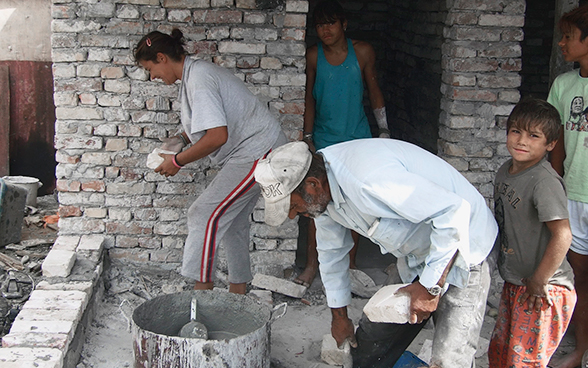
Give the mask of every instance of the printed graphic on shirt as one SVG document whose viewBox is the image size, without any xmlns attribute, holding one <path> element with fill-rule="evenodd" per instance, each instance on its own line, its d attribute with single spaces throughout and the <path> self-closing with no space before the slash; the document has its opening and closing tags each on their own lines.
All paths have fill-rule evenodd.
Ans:
<svg viewBox="0 0 588 368">
<path fill-rule="evenodd" d="M 497 222 L 499 229 L 504 229 L 505 218 L 504 217 L 504 207 L 502 197 L 499 197 L 495 203 L 495 218 Z M 500 243 L 501 251 L 500 256 L 501 258 L 505 256 L 505 254 L 514 254 L 514 250 L 508 246 L 509 242 L 508 241 L 508 237 L 505 231 L 499 231 Z"/>
<path fill-rule="evenodd" d="M 584 110 L 584 101 L 582 96 L 577 96 L 572 99 L 570 107 L 570 115 L 568 120 L 565 125 L 565 130 L 578 131 L 588 131 L 588 118 L 587 120 L 588 108 Z"/>
</svg>

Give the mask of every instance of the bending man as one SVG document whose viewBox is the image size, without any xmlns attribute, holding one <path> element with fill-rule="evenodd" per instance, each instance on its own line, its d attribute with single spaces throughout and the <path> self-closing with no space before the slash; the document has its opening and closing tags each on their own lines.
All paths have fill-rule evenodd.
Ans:
<svg viewBox="0 0 588 368">
<path fill-rule="evenodd" d="M 497 225 L 483 197 L 460 173 L 440 158 L 410 143 L 387 139 L 361 139 L 333 145 L 312 154 L 304 142 L 295 142 L 282 146 L 260 161 L 255 171 L 256 182 L 260 183 L 265 201 L 265 221 L 271 225 L 280 225 L 286 218 L 301 215 L 315 218 L 321 277 L 325 286 L 328 304 L 332 312 L 332 334 L 340 346 L 347 339 L 355 347 L 352 351 L 355 367 L 391 367 L 433 314 L 435 323 L 435 332 L 431 363 L 433 367 L 470 367 L 473 361 L 482 324 L 490 281 L 488 264 L 484 261 L 492 250 L 497 233 Z M 398 270 L 403 281 L 411 284 L 402 289 L 411 296 L 410 324 L 372 323 L 363 315 L 356 334 L 351 320 L 347 316 L 347 306 L 351 301 L 348 254 L 353 245 L 350 228 L 380 246 L 382 253 L 390 253 L 398 258 Z"/>
</svg>

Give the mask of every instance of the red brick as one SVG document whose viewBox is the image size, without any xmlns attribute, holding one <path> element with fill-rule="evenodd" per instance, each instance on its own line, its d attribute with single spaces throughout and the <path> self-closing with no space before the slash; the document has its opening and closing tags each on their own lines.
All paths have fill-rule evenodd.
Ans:
<svg viewBox="0 0 588 368">
<path fill-rule="evenodd" d="M 104 225 L 106 225 L 106 232 L 110 234 L 117 234 L 138 235 L 140 234 L 145 235 L 152 234 L 152 228 L 149 226 L 142 226 L 136 223 L 130 222 L 108 222 Z"/>
<path fill-rule="evenodd" d="M 82 215 L 82 212 L 79 206 L 60 206 L 58 211 L 59 215 L 60 218 L 71 217 L 78 217 Z"/>
<path fill-rule="evenodd" d="M 81 184 L 81 187 L 83 191 L 97 192 L 104 192 L 105 190 L 105 183 L 102 181 L 88 181 L 90 182 L 85 182 Z"/>
<path fill-rule="evenodd" d="M 80 191 L 81 183 L 78 181 L 71 181 L 62 179 L 58 179 L 56 182 L 56 188 L 58 191 L 65 192 L 78 192 Z"/>
</svg>

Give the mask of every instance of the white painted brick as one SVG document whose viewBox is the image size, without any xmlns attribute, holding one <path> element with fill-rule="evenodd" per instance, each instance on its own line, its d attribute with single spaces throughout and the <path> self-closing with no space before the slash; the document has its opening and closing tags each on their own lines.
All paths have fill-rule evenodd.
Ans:
<svg viewBox="0 0 588 368">
<path fill-rule="evenodd" d="M 59 310 L 37 309 L 25 309 L 20 311 L 15 321 L 69 321 L 73 322 L 78 320 L 78 315 L 75 313 L 73 313 L 69 310 Z"/>
<path fill-rule="evenodd" d="M 61 78 L 65 79 L 70 78 L 74 78 L 76 74 L 76 69 L 74 65 L 70 64 L 53 64 L 53 69 L 52 67 L 54 79 L 55 78 Z"/>
<path fill-rule="evenodd" d="M 80 93 L 78 97 L 81 104 L 84 105 L 95 105 L 97 100 L 95 95 L 91 93 Z"/>
<path fill-rule="evenodd" d="M 82 120 L 99 120 L 103 119 L 103 115 L 101 110 L 95 108 L 79 107 L 72 107 L 74 108 L 66 107 L 56 107 L 55 112 L 57 119 Z"/>
<path fill-rule="evenodd" d="M 51 348 L 58 349 L 62 351 L 67 351 L 68 345 L 72 338 L 69 334 L 64 333 L 38 332 L 30 332 L 26 333 L 20 332 L 11 332 L 3 337 L 2 338 L 2 347 L 5 348 L 25 347 L 38 348 L 42 347 L 45 348 Z"/>
<path fill-rule="evenodd" d="M 307 13 L 309 9 L 309 2 L 307 1 L 286 1 L 286 11 L 288 12 L 303 13 Z"/>
<path fill-rule="evenodd" d="M 91 49 L 88 51 L 87 60 L 90 61 L 98 61 L 107 62 L 111 61 L 112 57 L 112 50 L 108 49 Z"/>
<path fill-rule="evenodd" d="M 67 236 L 62 235 L 58 236 L 52 248 L 53 249 L 58 250 L 62 250 L 75 251 L 79 243 L 81 237 L 79 235 L 73 236 Z"/>
<path fill-rule="evenodd" d="M 58 149 L 98 149 L 102 148 L 102 138 L 98 137 L 88 137 L 72 136 L 62 135 L 56 137 L 56 141 L 55 146 Z"/>
<path fill-rule="evenodd" d="M 68 49 L 52 49 L 52 62 L 80 62 L 85 61 L 87 56 L 87 52 L 82 50 Z"/>
<path fill-rule="evenodd" d="M 54 93 L 54 100 L 55 106 L 76 106 L 78 101 L 76 93 L 70 92 L 58 92 Z"/>
<path fill-rule="evenodd" d="M 129 93 L 131 89 L 130 83 L 129 81 L 113 80 L 105 80 L 104 83 L 104 90 L 109 92 L 120 93 Z"/>
<path fill-rule="evenodd" d="M 111 107 L 116 107 L 121 106 L 121 96 L 117 95 L 107 94 L 108 95 L 103 95 L 98 98 L 98 103 L 100 106 Z"/>
<path fill-rule="evenodd" d="M 351 348 L 349 342 L 345 341 L 342 349 L 339 349 L 336 341 L 331 334 L 325 334 L 323 337 L 321 351 L 321 359 L 330 365 L 338 366 L 342 366 L 344 368 L 351 368 L 353 365 L 351 353 Z"/>
<path fill-rule="evenodd" d="M 76 73 L 78 77 L 96 77 L 100 76 L 101 68 L 102 70 L 103 66 L 98 64 L 82 64 L 77 66 Z"/>
<path fill-rule="evenodd" d="M 99 22 L 91 21 L 67 20 L 53 20 L 51 26 L 52 32 L 59 33 L 86 33 L 95 32 L 99 30 L 102 26 Z"/>
<path fill-rule="evenodd" d="M 79 313 L 78 318 L 79 319 L 89 300 L 89 294 L 79 290 L 34 290 L 25 304 L 21 309 L 36 309 L 59 310 L 69 310 L 73 313 Z"/>
<path fill-rule="evenodd" d="M 17 320 L 16 320 L 15 320 L 11 327 L 10 333 L 30 333 L 32 332 L 46 334 L 65 334 L 72 338 L 73 338 L 74 331 L 78 321 L 64 321 L 60 320 L 46 321 Z"/>
<path fill-rule="evenodd" d="M 126 19 L 138 19 L 140 16 L 139 10 L 136 6 L 128 5 L 125 5 L 121 6 L 117 14 L 118 19 L 119 18 Z"/>
<path fill-rule="evenodd" d="M 266 45 L 264 44 L 243 43 L 231 41 L 222 41 L 224 42 L 219 42 L 218 49 L 220 53 L 225 53 L 248 54 L 264 54 L 266 51 Z"/>
<path fill-rule="evenodd" d="M 64 353 L 60 349 L 44 348 L 16 348 L 4 348 L 0 349 L 0 361 L 2 368 L 62 368 L 63 366 Z"/>
<path fill-rule="evenodd" d="M 396 284 L 385 286 L 378 291 L 375 295 L 371 297 L 367 304 L 365 305 L 363 311 L 371 322 L 382 322 L 403 324 L 409 322 L 410 300 L 410 296 L 405 293 L 395 293 L 398 289 L 407 285 L 408 284 Z"/>
<path fill-rule="evenodd" d="M 109 153 L 99 152 L 88 152 L 81 155 L 81 162 L 84 163 L 94 164 L 99 165 L 110 165 L 111 163 L 111 158 Z"/>
<path fill-rule="evenodd" d="M 101 252 L 103 249 L 105 240 L 104 236 L 98 235 L 84 235 L 81 239 L 79 244 L 77 250 L 82 250 L 97 251 Z"/>
<path fill-rule="evenodd" d="M 243 23 L 248 24 L 261 24 L 265 23 L 266 19 L 266 15 L 262 12 L 246 12 L 244 15 Z"/>
<path fill-rule="evenodd" d="M 111 124 L 107 123 L 105 124 L 101 124 L 95 127 L 93 131 L 94 135 L 107 136 L 116 136 L 117 132 L 117 128 L 116 124 Z"/>
<path fill-rule="evenodd" d="M 84 209 L 84 215 L 91 218 L 106 218 L 108 213 L 107 209 L 105 208 L 88 208 Z"/>
<path fill-rule="evenodd" d="M 271 76 L 270 75 L 270 79 L 269 86 L 304 86 L 306 82 L 306 77 L 302 74 L 276 74 Z"/>
<path fill-rule="evenodd" d="M 92 282 L 76 282 L 72 281 L 60 283 L 56 283 L 52 284 L 46 281 L 42 281 L 37 285 L 36 290 L 65 290 L 63 291 L 71 290 L 75 290 L 90 294 L 93 286 Z"/>
<path fill-rule="evenodd" d="M 43 276 L 48 277 L 68 277 L 75 262 L 76 256 L 75 252 L 64 250 L 56 250 L 52 249 L 48 254 L 45 259 L 42 265 Z"/>
<path fill-rule="evenodd" d="M 296 298 L 300 298 L 303 296 L 307 289 L 306 287 L 287 280 L 267 275 L 257 273 L 254 277 L 252 281 L 252 286 L 280 293 L 289 296 Z"/>
</svg>

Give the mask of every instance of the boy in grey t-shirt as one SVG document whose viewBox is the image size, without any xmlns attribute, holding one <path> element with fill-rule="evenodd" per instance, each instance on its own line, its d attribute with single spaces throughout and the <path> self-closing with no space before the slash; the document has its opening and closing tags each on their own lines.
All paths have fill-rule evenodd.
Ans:
<svg viewBox="0 0 588 368">
<path fill-rule="evenodd" d="M 516 366 L 521 363 L 531 366 L 546 367 L 568 326 L 576 299 L 573 280 L 573 272 L 565 257 L 571 243 L 571 232 L 568 219 L 567 200 L 563 181 L 546 160 L 546 155 L 555 146 L 559 132 L 560 120 L 558 111 L 546 101 L 531 99 L 520 102 L 513 110 L 507 122 L 507 148 L 512 157 L 498 171 L 495 181 L 495 213 L 500 232 L 499 271 L 505 282 L 500 302 L 499 313 L 488 352 L 490 366 L 498 368 Z"/>
</svg>

